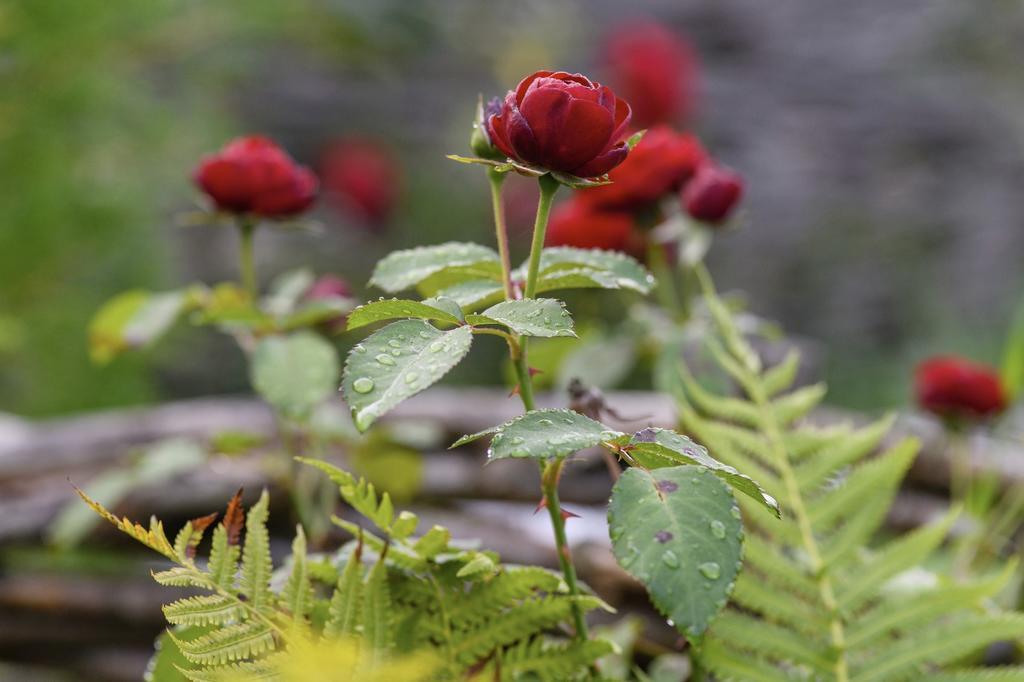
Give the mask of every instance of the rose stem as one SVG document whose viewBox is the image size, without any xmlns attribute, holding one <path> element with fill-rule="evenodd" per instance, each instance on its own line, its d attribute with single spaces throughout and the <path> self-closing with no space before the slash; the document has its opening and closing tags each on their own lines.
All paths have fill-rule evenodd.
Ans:
<svg viewBox="0 0 1024 682">
<path fill-rule="evenodd" d="M 253 249 L 255 223 L 246 217 L 239 220 L 240 242 L 240 269 L 243 288 L 249 295 L 254 302 L 257 294 Z"/>
<path fill-rule="evenodd" d="M 557 488 L 562 466 L 560 459 L 541 464 L 541 481 L 543 494 L 553 529 L 560 566 L 571 596 L 577 597 L 580 593 L 577 577 L 565 531 L 565 520 L 562 515 Z M 548 173 L 538 179 L 541 191 L 537 210 L 524 293 L 524 297 L 528 299 L 535 297 L 541 258 L 552 201 L 560 184 Z M 536 409 L 527 360 L 527 337 L 520 337 L 518 352 L 510 346 L 519 386 L 519 393 L 525 409 L 529 411 Z M 492 197 L 500 252 L 503 244 L 507 255 L 507 235 L 501 198 L 500 184 L 492 178 Z M 572 609 L 577 640 L 586 640 L 589 636 L 583 612 L 579 605 L 574 603 Z M 502 265 L 504 281 L 510 284 L 509 267 L 504 256 Z M 506 298 L 513 297 L 510 285 L 506 290 Z"/>
</svg>

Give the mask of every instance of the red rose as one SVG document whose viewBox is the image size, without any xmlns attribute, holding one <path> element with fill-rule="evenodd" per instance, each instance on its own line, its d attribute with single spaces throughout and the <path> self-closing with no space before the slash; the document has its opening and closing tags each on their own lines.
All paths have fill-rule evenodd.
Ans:
<svg viewBox="0 0 1024 682">
<path fill-rule="evenodd" d="M 641 128 L 674 121 L 689 115 L 693 107 L 697 68 L 694 51 L 686 41 L 659 23 L 651 21 L 642 21 L 619 27 L 609 37 L 606 44 L 604 59 L 611 76 L 610 80 L 633 107 L 635 125 Z"/>
<path fill-rule="evenodd" d="M 241 214 L 251 214 L 268 218 L 278 218 L 296 215 L 307 209 L 314 202 L 318 180 L 310 170 L 297 164 L 288 154 L 269 139 L 257 135 L 234 139 L 218 153 L 203 159 L 194 176 L 194 181 L 214 202 L 219 210 Z"/>
<path fill-rule="evenodd" d="M 545 237 L 545 246 L 568 246 L 580 248 L 593 248 L 631 253 L 636 252 L 641 246 L 642 236 L 634 230 L 635 225 L 632 215 L 626 212 L 599 209 L 573 195 L 572 197 L 556 206 L 551 215 Z"/>
<path fill-rule="evenodd" d="M 920 363 L 915 372 L 915 389 L 917 402 L 924 409 L 944 418 L 982 418 L 998 414 L 1007 407 L 1007 398 L 999 378 L 994 371 L 983 365 L 955 356 L 937 356 Z"/>
<path fill-rule="evenodd" d="M 515 91 L 509 91 L 499 110 L 487 116 L 486 125 L 491 142 L 506 155 L 517 160 L 582 177 L 594 177 L 604 175 L 627 157 L 628 149 L 623 140 L 630 120 L 630 109 L 627 103 L 617 98 L 610 88 L 591 81 L 582 75 L 563 72 L 539 71 L 522 80 Z"/>
<path fill-rule="evenodd" d="M 324 154 L 321 166 L 321 175 L 327 198 L 341 210 L 370 225 L 379 225 L 387 221 L 395 207 L 401 179 L 401 172 L 394 159 L 387 149 L 370 140 L 348 139 L 332 143 Z"/>
<path fill-rule="evenodd" d="M 580 195 L 596 205 L 608 208 L 633 209 L 641 208 L 680 188 L 708 157 L 696 136 L 678 133 L 666 126 L 658 126 L 648 131 L 622 164 L 608 173 L 612 184 L 581 190 Z"/>
<path fill-rule="evenodd" d="M 719 224 L 726 220 L 742 196 L 743 182 L 740 175 L 728 169 L 706 162 L 697 171 L 693 178 L 687 183 L 682 192 L 682 200 L 684 208 L 690 216 L 699 221 L 710 224 Z"/>
</svg>

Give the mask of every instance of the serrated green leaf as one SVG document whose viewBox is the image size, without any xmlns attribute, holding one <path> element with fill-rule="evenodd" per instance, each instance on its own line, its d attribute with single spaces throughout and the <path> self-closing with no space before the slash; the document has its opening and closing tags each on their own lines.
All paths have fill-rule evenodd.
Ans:
<svg viewBox="0 0 1024 682">
<path fill-rule="evenodd" d="M 485 554 L 481 553 L 477 553 L 472 559 L 459 569 L 456 575 L 459 578 L 465 578 L 474 577 L 480 575 L 493 575 L 497 569 L 497 566 L 493 560 Z"/>
<path fill-rule="evenodd" d="M 425 389 L 440 379 L 466 355 L 472 342 L 472 329 L 464 326 L 448 331 L 442 331 L 422 320 L 403 320 L 384 327 L 353 348 L 347 358 L 342 385 L 343 394 L 352 411 L 357 428 L 364 431 L 379 417 L 409 397 Z"/>
<path fill-rule="evenodd" d="M 628 454 L 648 468 L 655 468 L 683 464 L 692 464 L 705 467 L 732 487 L 759 502 L 779 517 L 780 511 L 778 502 L 749 477 L 711 457 L 705 449 L 686 437 L 666 429 L 648 428 L 634 434 L 627 446 Z"/>
<path fill-rule="evenodd" d="M 739 573 L 743 535 L 739 511 L 729 488 L 709 470 L 699 466 L 688 465 L 652 471 L 628 468 L 614 486 L 609 507 L 609 530 L 615 556 L 619 564 L 646 587 L 653 603 L 663 615 L 672 620 L 679 631 L 691 638 L 700 636 L 725 605 Z"/>
<path fill-rule="evenodd" d="M 619 252 L 594 249 L 583 249 L 572 247 L 553 247 L 544 249 L 541 256 L 540 274 L 541 279 L 558 276 L 559 272 L 570 271 L 583 272 L 587 270 L 605 273 L 609 283 L 614 283 L 617 288 L 633 289 L 642 293 L 649 293 L 655 282 L 653 277 L 638 261 L 627 255 Z"/>
<path fill-rule="evenodd" d="M 359 306 L 348 315 L 347 330 L 353 330 L 377 322 L 385 320 L 404 318 L 415 318 L 427 320 L 434 320 L 456 325 L 460 323 L 460 318 L 448 311 L 425 302 L 403 299 L 384 299 Z"/>
<path fill-rule="evenodd" d="M 336 390 L 339 371 L 337 354 L 332 345 L 312 332 L 301 331 L 285 336 L 271 336 L 260 340 L 252 356 L 251 371 L 251 382 L 256 391 L 275 408 L 292 415 L 305 415 Z"/>
<path fill-rule="evenodd" d="M 500 283 L 492 280 L 482 280 L 477 279 L 460 282 L 442 289 L 435 293 L 438 298 L 445 298 L 455 301 L 464 311 L 472 310 L 501 300 L 504 296 L 503 288 Z"/>
<path fill-rule="evenodd" d="M 446 312 L 461 322 L 464 321 L 464 314 L 458 302 L 450 298 L 443 296 L 435 296 L 423 300 L 422 303 L 442 311 Z"/>
<path fill-rule="evenodd" d="M 572 319 L 561 300 L 546 299 L 527 299 L 504 301 L 488 308 L 481 314 L 471 314 L 466 317 L 467 322 L 474 325 L 487 324 L 497 324 L 504 325 L 517 334 L 536 337 L 576 337 L 572 327 Z"/>
<path fill-rule="evenodd" d="M 500 265 L 497 254 L 494 250 L 477 244 L 449 242 L 444 244 L 393 252 L 377 263 L 370 281 L 371 285 L 392 293 L 404 290 L 448 268 L 463 266 L 478 266 L 479 273 L 485 277 L 500 273 Z"/>
<path fill-rule="evenodd" d="M 599 445 L 603 442 L 622 437 L 622 433 L 610 429 L 598 422 L 570 410 L 547 409 L 531 411 L 506 423 L 499 428 L 488 449 L 488 455 L 491 460 L 510 458 L 525 458 L 544 459 L 565 457 L 581 450 Z"/>
</svg>

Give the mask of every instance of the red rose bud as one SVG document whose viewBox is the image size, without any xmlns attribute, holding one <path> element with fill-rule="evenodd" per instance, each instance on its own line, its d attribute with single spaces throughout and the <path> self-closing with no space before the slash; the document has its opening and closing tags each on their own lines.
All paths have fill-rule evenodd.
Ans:
<svg viewBox="0 0 1024 682">
<path fill-rule="evenodd" d="M 917 401 L 920 407 L 941 417 L 954 419 L 969 418 L 978 419 L 999 414 L 1007 408 L 1007 397 L 999 378 L 995 372 L 986 366 L 955 356 L 935 356 L 921 363 L 915 370 L 915 391 Z"/>
<path fill-rule="evenodd" d="M 337 276 L 327 274 L 318 278 L 307 291 L 304 297 L 307 301 L 327 301 L 352 298 L 353 294 L 351 287 L 345 280 Z M 341 315 L 324 323 L 332 333 L 339 333 L 345 330 L 346 326 L 347 315 Z"/>
<path fill-rule="evenodd" d="M 693 108 L 697 77 L 697 60 L 693 49 L 685 40 L 661 24 L 651 21 L 641 21 L 619 27 L 608 38 L 603 59 L 611 75 L 611 81 L 633 107 L 634 124 L 641 128 L 674 121 L 688 116 Z"/>
<path fill-rule="evenodd" d="M 653 203 L 665 195 L 678 190 L 707 159 L 707 155 L 697 138 L 690 134 L 677 133 L 667 126 L 659 126 L 649 130 L 629 154 L 625 161 L 609 173 L 611 184 L 580 190 L 580 196 L 600 207 L 634 210 Z"/>
<path fill-rule="evenodd" d="M 484 108 L 482 101 L 477 108 L 477 114 L 470 140 L 470 147 L 475 155 L 481 158 L 497 160 L 503 158 L 504 154 L 492 144 L 486 125 L 487 119 L 492 115 L 500 113 L 501 109 L 501 100 L 496 97 L 490 100 Z"/>
<path fill-rule="evenodd" d="M 486 126 L 490 141 L 509 157 L 548 169 L 587 178 L 604 175 L 624 160 L 629 151 L 624 141 L 631 115 L 629 105 L 615 96 L 610 88 L 591 81 L 582 75 L 563 72 L 539 71 L 522 80 L 514 91 L 509 91 L 498 112 L 487 115 Z"/>
<path fill-rule="evenodd" d="M 566 246 L 621 251 L 629 253 L 636 251 L 639 235 L 635 231 L 635 224 L 632 216 L 626 212 L 599 209 L 581 200 L 575 195 L 555 207 L 550 218 L 545 241 L 545 246 Z"/>
<path fill-rule="evenodd" d="M 211 198 L 219 210 L 240 214 L 252 214 L 267 218 L 282 218 L 296 215 L 306 210 L 314 202 L 318 180 L 310 170 L 297 164 L 288 154 L 269 139 L 257 135 L 233 140 L 219 152 L 202 160 L 194 175 L 195 184 Z"/>
<path fill-rule="evenodd" d="M 682 192 L 683 205 L 688 214 L 696 220 L 713 225 L 720 224 L 727 219 L 742 196 L 743 182 L 740 175 L 728 169 L 706 162 L 698 170 L 694 176 L 685 186 Z"/>
<path fill-rule="evenodd" d="M 329 145 L 321 163 L 321 174 L 327 199 L 341 211 L 370 226 L 380 226 L 388 220 L 396 205 L 402 173 L 390 153 L 375 142 L 362 139 L 349 139 L 337 141 Z"/>
</svg>

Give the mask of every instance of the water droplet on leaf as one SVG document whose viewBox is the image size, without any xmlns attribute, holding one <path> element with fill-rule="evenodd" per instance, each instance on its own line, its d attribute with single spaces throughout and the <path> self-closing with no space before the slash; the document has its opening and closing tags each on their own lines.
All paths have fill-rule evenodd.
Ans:
<svg viewBox="0 0 1024 682">
<path fill-rule="evenodd" d="M 721 539 L 725 539 L 725 526 L 721 521 L 717 520 L 713 520 L 710 522 L 710 526 L 711 534 L 716 538 Z"/>
<path fill-rule="evenodd" d="M 679 567 L 680 561 L 677 555 L 671 550 L 667 550 L 662 556 L 662 562 L 667 566 L 674 569 Z"/>
<path fill-rule="evenodd" d="M 377 362 L 383 365 L 391 366 L 395 365 L 395 360 L 389 355 L 383 353 L 376 356 Z"/>
<path fill-rule="evenodd" d="M 721 570 L 718 562 L 704 562 L 698 566 L 698 569 L 701 574 L 708 579 L 715 580 L 719 578 L 721 574 Z"/>
<path fill-rule="evenodd" d="M 373 390 L 374 386 L 373 380 L 365 377 L 362 377 L 357 379 L 353 382 L 352 387 L 357 393 L 368 393 Z"/>
</svg>

